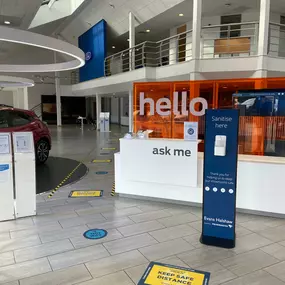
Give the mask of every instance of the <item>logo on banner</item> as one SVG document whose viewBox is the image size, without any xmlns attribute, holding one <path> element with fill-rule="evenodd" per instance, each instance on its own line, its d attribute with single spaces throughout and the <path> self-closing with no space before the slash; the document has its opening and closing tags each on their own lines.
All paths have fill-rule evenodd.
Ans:
<svg viewBox="0 0 285 285">
<path fill-rule="evenodd" d="M 193 128 L 189 128 L 187 132 L 188 132 L 189 135 L 193 135 L 194 133 L 194 129 Z"/>
<path fill-rule="evenodd" d="M 88 61 L 92 58 L 92 53 L 90 51 L 86 53 L 85 56 L 85 60 Z"/>
</svg>

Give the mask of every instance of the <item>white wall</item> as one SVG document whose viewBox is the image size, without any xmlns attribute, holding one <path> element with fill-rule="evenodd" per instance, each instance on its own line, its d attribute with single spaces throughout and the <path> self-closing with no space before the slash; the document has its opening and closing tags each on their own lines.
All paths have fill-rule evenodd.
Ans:
<svg viewBox="0 0 285 285">
<path fill-rule="evenodd" d="M 3 104 L 12 106 L 14 105 L 13 102 L 13 92 L 11 91 L 0 91 L 0 104 Z"/>
</svg>

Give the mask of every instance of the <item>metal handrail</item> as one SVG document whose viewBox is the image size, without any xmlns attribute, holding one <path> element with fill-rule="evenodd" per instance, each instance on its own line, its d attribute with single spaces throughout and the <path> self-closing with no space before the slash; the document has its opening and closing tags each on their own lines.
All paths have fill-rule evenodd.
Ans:
<svg viewBox="0 0 285 285">
<path fill-rule="evenodd" d="M 285 24 L 276 23 L 274 22 L 270 22 L 269 25 L 269 30 L 268 55 L 272 57 L 280 57 L 285 58 Z"/>
</svg>

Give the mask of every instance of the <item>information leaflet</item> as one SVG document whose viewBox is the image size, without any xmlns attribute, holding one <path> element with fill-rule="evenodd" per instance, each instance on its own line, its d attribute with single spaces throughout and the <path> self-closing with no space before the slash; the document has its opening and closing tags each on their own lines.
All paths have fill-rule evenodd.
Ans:
<svg viewBox="0 0 285 285">
<path fill-rule="evenodd" d="M 203 202 L 202 233 L 201 242 L 206 244 L 228 248 L 235 247 L 235 225 L 236 203 L 236 188 L 237 166 L 238 144 L 238 129 L 239 115 L 238 110 L 207 110 L 206 114 L 204 166 L 203 191 Z"/>
</svg>

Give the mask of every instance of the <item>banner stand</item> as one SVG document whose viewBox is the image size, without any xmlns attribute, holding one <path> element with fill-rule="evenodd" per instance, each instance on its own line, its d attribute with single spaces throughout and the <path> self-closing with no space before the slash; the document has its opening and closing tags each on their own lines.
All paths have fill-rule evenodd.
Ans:
<svg viewBox="0 0 285 285">
<path fill-rule="evenodd" d="M 236 237 L 235 233 L 236 219 L 236 194 L 238 147 L 239 110 L 231 109 L 233 110 L 206 110 L 205 131 L 204 173 L 203 178 L 203 203 L 202 226 L 202 234 L 200 240 L 203 244 L 227 248 L 231 248 L 235 247 L 235 241 Z"/>
</svg>

